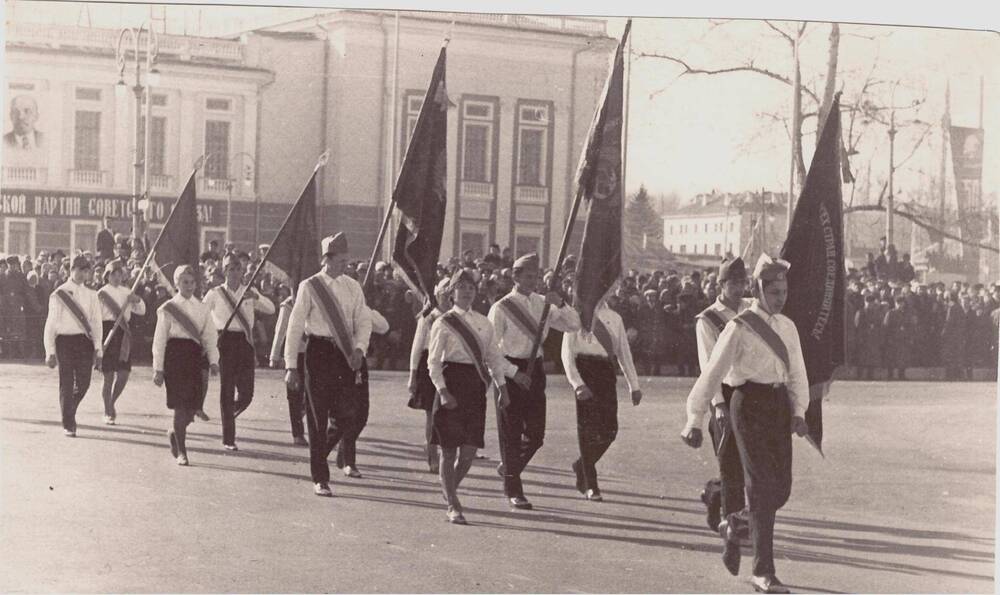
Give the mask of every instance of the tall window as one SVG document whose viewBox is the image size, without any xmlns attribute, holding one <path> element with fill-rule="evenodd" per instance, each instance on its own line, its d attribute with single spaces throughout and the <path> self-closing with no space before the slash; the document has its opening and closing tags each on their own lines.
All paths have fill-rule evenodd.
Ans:
<svg viewBox="0 0 1000 595">
<path fill-rule="evenodd" d="M 74 159 L 74 170 L 100 171 L 100 133 L 101 111 L 77 110 L 75 114 Z"/>
<path fill-rule="evenodd" d="M 517 150 L 518 163 L 517 170 L 517 184 L 531 186 L 547 186 L 547 152 L 548 130 L 550 125 L 549 110 L 546 106 L 529 105 L 520 107 L 518 115 Z"/>
<path fill-rule="evenodd" d="M 424 91 L 419 93 L 414 91 L 407 94 L 405 112 L 405 137 L 400 155 L 400 161 L 402 159 L 416 126 L 420 111 L 422 107 Z"/>
<path fill-rule="evenodd" d="M 230 125 L 229 121 L 207 120 L 205 131 L 205 154 L 211 155 L 205 164 L 206 177 L 210 179 L 229 179 L 228 171 L 229 161 L 229 133 Z"/>
<path fill-rule="evenodd" d="M 166 117 L 152 116 L 152 127 L 150 131 L 150 173 L 156 175 L 162 175 L 164 172 L 165 138 L 166 121 Z M 145 124 L 146 120 L 143 116 L 140 122 L 140 137 L 142 140 L 138 149 L 141 161 L 144 156 L 145 148 Z"/>
<path fill-rule="evenodd" d="M 469 181 L 484 182 L 491 182 L 493 146 L 494 114 L 494 105 L 488 102 L 467 100 L 463 102 L 462 135 L 463 139 L 462 150 L 461 179 Z"/>
</svg>

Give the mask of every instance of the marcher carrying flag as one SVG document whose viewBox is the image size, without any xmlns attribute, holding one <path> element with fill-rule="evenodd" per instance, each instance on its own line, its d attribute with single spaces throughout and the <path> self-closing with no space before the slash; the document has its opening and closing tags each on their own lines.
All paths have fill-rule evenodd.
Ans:
<svg viewBox="0 0 1000 595">
<path fill-rule="evenodd" d="M 834 369 L 845 362 L 845 270 L 843 240 L 843 210 L 841 184 L 841 130 L 838 92 L 823 127 L 780 257 L 792 264 L 788 274 L 788 298 L 782 312 L 795 322 L 799 335 L 810 388 L 810 404 L 805 418 L 809 428 L 808 438 L 822 454 L 822 399 L 828 392 Z"/>
<path fill-rule="evenodd" d="M 400 221 L 393 248 L 392 260 L 411 289 L 421 297 L 428 309 L 437 306 L 434 291 L 436 280 L 436 270 L 442 238 L 446 207 L 447 111 L 450 103 L 446 91 L 446 44 L 442 47 L 393 191 L 392 201 L 400 212 Z"/>
</svg>

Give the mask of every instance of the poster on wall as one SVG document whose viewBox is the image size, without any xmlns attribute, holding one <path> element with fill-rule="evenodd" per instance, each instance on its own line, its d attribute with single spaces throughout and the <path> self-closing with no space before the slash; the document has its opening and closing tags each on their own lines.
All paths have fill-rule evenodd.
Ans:
<svg viewBox="0 0 1000 595">
<path fill-rule="evenodd" d="M 50 141 L 48 130 L 46 126 L 46 106 L 43 82 L 10 81 L 7 85 L 3 142 L 3 158 L 5 166 L 9 168 L 25 168 L 21 171 L 10 171 L 6 172 L 10 182 L 23 181 L 45 181 L 37 178 L 46 174 Z M 36 169 L 43 171 L 30 171 Z"/>
</svg>

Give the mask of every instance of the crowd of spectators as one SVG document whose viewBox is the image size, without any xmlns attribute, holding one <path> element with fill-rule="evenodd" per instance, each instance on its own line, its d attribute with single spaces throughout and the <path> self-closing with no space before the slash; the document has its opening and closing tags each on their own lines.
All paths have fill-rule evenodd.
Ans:
<svg viewBox="0 0 1000 595">
<path fill-rule="evenodd" d="M 847 365 L 854 366 L 861 378 L 873 377 L 879 368 L 890 378 L 905 378 L 905 368 L 945 367 L 947 379 L 971 378 L 971 368 L 997 366 L 997 331 L 1000 324 L 1000 285 L 925 283 L 916 281 L 906 254 L 897 262 L 893 246 L 883 244 L 877 257 L 870 255 L 865 267 L 848 270 L 846 304 Z M 628 270 L 608 299 L 609 306 L 622 316 L 640 375 L 698 375 L 695 316 L 717 297 L 716 271 Z M 37 257 L 11 256 L 0 260 L 0 358 L 42 360 L 42 330 L 51 292 L 68 278 L 70 257 L 57 249 L 54 253 L 40 252 Z M 367 303 L 385 317 L 392 328 L 388 334 L 372 337 L 368 363 L 375 369 L 403 370 L 408 366 L 409 350 L 422 305 L 388 263 L 378 261 L 366 291 Z M 513 290 L 512 251 L 493 245 L 482 259 L 468 251 L 438 266 L 439 279 L 460 268 L 471 269 L 480 287 L 473 308 L 485 315 L 496 300 Z M 137 362 L 148 361 L 157 308 L 171 296 L 151 271 L 138 282 L 136 293 L 146 302 L 146 315 L 132 318 Z M 98 254 L 82 253 L 95 263 L 90 286 L 97 290 L 103 283 L 104 268 L 109 259 L 124 261 L 130 286 L 135 283 L 145 257 L 142 246 L 131 246 L 126 237 L 103 238 Z M 268 247 L 263 245 L 248 254 L 213 242 L 201 258 L 202 277 L 198 294 L 223 283 L 222 254 L 233 251 L 245 262 L 248 278 Z M 266 366 L 276 316 L 258 316 L 254 331 L 259 363 Z M 279 305 L 291 293 L 288 287 L 261 273 L 254 282 L 256 289 Z M 559 370 L 561 334 L 553 330 L 541 349 L 548 365 Z M 367 272 L 367 262 L 353 262 L 347 272 L 362 282 Z M 573 284 L 572 273 L 562 277 L 558 287 L 568 298 Z M 571 255 L 563 270 L 575 269 Z M 551 270 L 545 274 L 545 282 L 553 284 Z"/>
</svg>

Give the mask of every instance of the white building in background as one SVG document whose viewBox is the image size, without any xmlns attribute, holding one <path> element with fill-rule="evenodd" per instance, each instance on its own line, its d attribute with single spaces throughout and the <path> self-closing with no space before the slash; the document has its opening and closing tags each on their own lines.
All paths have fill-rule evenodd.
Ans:
<svg viewBox="0 0 1000 595">
<path fill-rule="evenodd" d="M 675 255 L 699 260 L 712 259 L 720 260 L 728 255 L 743 255 L 745 251 L 747 262 L 754 262 L 764 246 L 772 253 L 779 249 L 786 235 L 787 205 L 785 193 L 748 193 L 703 194 L 697 195 L 692 202 L 663 217 L 663 246 Z M 766 214 L 762 221 L 761 212 Z"/>
</svg>

